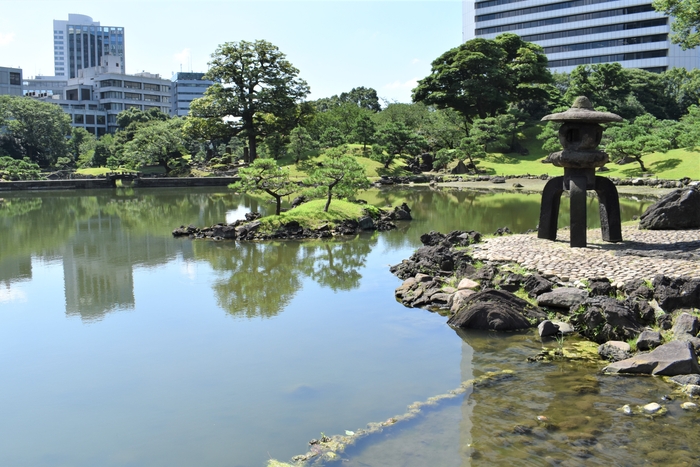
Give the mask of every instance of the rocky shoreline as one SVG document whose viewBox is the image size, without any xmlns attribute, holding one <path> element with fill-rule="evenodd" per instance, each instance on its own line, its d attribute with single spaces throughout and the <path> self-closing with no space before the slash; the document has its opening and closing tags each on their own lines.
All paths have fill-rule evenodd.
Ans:
<svg viewBox="0 0 700 467">
<path fill-rule="evenodd" d="M 449 316 L 448 324 L 454 327 L 498 331 L 518 330 L 537 327 L 541 339 L 560 338 L 564 335 L 576 334 L 599 345 L 598 352 L 605 373 L 646 374 L 667 376 L 694 375 L 676 381 L 695 395 L 700 395 L 700 369 L 697 358 L 700 353 L 700 225 L 683 220 L 685 230 L 639 230 L 638 226 L 624 228 L 624 241 L 618 244 L 603 243 L 595 231 L 588 232 L 592 242 L 589 248 L 571 248 L 564 242 L 538 239 L 534 234 L 506 235 L 483 239 L 480 233 L 472 231 L 456 231 L 445 234 L 430 232 L 421 237 L 422 246 L 409 258 L 391 267 L 391 271 L 404 281 L 395 291 L 395 298 L 407 307 L 420 307 Z M 679 198 L 697 200 L 697 188 L 689 188 L 672 193 L 648 210 L 643 219 L 657 218 L 662 226 L 679 210 L 687 217 L 687 206 L 672 206 Z M 531 357 L 531 362 L 557 358 L 550 350 Z M 567 231 L 563 228 L 559 237 L 566 237 Z"/>
<path fill-rule="evenodd" d="M 398 228 L 394 222 L 412 220 L 409 207 L 404 203 L 390 210 L 376 209 L 370 211 L 365 209 L 363 215 L 357 220 L 349 219 L 341 221 L 334 225 L 327 223 L 317 228 L 312 229 L 301 226 L 298 221 L 291 221 L 283 224 L 272 232 L 263 232 L 259 230 L 262 225 L 261 216 L 258 212 L 247 213 L 244 218 L 231 223 L 220 223 L 209 227 L 199 228 L 192 225 L 188 226 L 181 226 L 171 232 L 174 237 L 187 237 L 191 239 L 208 239 L 217 241 L 226 240 L 253 241 L 278 240 L 323 239 L 339 236 L 352 235 L 367 231 L 386 231 Z"/>
</svg>

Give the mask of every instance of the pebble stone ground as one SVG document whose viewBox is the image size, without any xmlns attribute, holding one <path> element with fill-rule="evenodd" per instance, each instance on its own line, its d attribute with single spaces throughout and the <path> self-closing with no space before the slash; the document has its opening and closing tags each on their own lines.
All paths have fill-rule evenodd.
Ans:
<svg viewBox="0 0 700 467">
<path fill-rule="evenodd" d="M 633 279 L 651 279 L 658 274 L 674 277 L 700 278 L 700 230 L 664 231 L 639 230 L 637 226 L 624 226 L 622 231 L 623 243 L 610 243 L 602 241 L 600 230 L 589 230 L 587 234 L 588 247 L 584 248 L 570 248 L 569 243 L 569 229 L 559 229 L 556 241 L 538 239 L 535 234 L 518 234 L 486 239 L 483 243 L 473 245 L 473 257 L 480 260 L 514 262 L 527 269 L 536 270 L 545 277 L 556 276 L 563 281 L 574 281 L 606 276 L 612 283 L 623 283 Z"/>
</svg>

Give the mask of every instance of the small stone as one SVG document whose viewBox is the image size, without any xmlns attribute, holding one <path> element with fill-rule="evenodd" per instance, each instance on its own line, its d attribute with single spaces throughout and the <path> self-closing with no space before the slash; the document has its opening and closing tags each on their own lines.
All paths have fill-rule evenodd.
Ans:
<svg viewBox="0 0 700 467">
<path fill-rule="evenodd" d="M 632 413 L 631 405 L 627 404 L 622 407 L 622 412 L 627 415 L 631 415 Z"/>
<path fill-rule="evenodd" d="M 415 275 L 415 281 L 418 282 L 430 282 L 432 279 L 432 277 L 426 274 L 420 273 L 419 273 Z"/>
<path fill-rule="evenodd" d="M 558 326 L 559 333 L 563 335 L 567 335 L 575 333 L 575 329 L 574 328 L 570 323 L 558 321 L 553 321 L 554 325 Z"/>
<path fill-rule="evenodd" d="M 459 283 L 457 287 L 459 291 L 460 290 L 467 289 L 471 290 L 475 290 L 479 288 L 480 287 L 479 283 L 467 278 L 463 278 Z"/>
<path fill-rule="evenodd" d="M 698 406 L 698 405 L 692 402 L 685 402 L 681 404 L 680 403 L 681 408 L 685 410 L 697 410 Z"/>
<path fill-rule="evenodd" d="M 692 384 L 688 384 L 683 387 L 683 392 L 691 396 L 696 396 L 700 395 L 700 385 Z"/>
<path fill-rule="evenodd" d="M 656 413 L 660 411 L 662 407 L 661 405 L 655 402 L 653 402 L 643 406 L 642 409 L 645 413 L 652 414 Z"/>
</svg>

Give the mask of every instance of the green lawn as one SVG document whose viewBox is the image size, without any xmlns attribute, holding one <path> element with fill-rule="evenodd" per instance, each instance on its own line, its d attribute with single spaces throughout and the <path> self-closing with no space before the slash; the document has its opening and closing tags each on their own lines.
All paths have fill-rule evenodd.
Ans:
<svg viewBox="0 0 700 467">
<path fill-rule="evenodd" d="M 325 199 L 316 199 L 303 204 L 291 210 L 282 213 L 278 216 L 274 215 L 265 217 L 261 219 L 262 224 L 261 229 L 264 231 L 272 231 L 284 224 L 295 221 L 304 227 L 311 228 L 317 228 L 325 224 L 329 224 L 333 225 L 347 219 L 357 219 L 362 216 L 363 206 L 355 203 L 337 199 L 333 199 L 330 205 L 328 212 L 323 211 L 326 201 Z"/>
</svg>

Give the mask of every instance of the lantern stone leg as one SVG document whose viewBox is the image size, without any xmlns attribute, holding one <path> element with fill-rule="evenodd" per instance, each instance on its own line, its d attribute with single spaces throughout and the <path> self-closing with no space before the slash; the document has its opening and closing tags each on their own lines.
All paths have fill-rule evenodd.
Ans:
<svg viewBox="0 0 700 467">
<path fill-rule="evenodd" d="M 542 196 L 538 234 L 538 238 L 555 241 L 556 239 L 558 223 L 558 218 L 561 196 L 564 190 L 564 176 L 559 176 L 548 181 L 544 188 Z"/>
<path fill-rule="evenodd" d="M 598 196 L 599 203 L 601 230 L 603 240 L 609 242 L 622 242 L 621 223 L 621 218 L 618 193 L 614 184 L 608 178 L 595 176 L 595 190 Z"/>
</svg>

